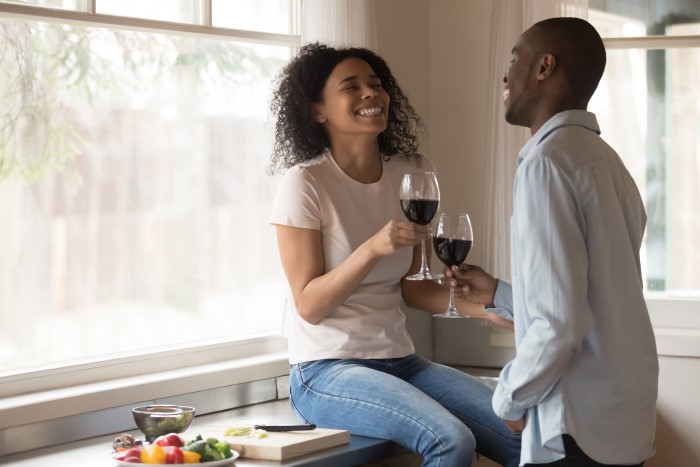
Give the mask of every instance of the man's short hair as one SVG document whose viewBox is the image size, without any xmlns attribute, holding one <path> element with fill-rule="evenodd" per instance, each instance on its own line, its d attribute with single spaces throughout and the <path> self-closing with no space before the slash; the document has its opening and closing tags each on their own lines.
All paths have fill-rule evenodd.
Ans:
<svg viewBox="0 0 700 467">
<path fill-rule="evenodd" d="M 575 95 L 588 101 L 596 90 L 605 68 L 606 60 L 606 52 L 602 39 L 594 27 L 583 19 L 571 17 L 560 17 L 546 19 L 533 25 L 531 38 L 535 51 L 539 55 L 550 53 L 556 57 L 558 66 L 562 67 L 567 81 Z"/>
</svg>

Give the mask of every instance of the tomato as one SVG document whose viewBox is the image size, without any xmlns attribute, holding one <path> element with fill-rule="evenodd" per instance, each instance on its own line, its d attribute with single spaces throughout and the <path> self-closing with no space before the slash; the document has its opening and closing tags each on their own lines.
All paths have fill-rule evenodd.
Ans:
<svg viewBox="0 0 700 467">
<path fill-rule="evenodd" d="M 132 448 L 120 450 L 114 457 L 114 459 L 125 462 L 133 462 L 137 463 L 141 462 L 140 458 L 141 448 L 137 447 L 132 447 Z"/>
<path fill-rule="evenodd" d="M 163 435 L 157 438 L 152 444 L 157 444 L 161 446 L 174 446 L 181 447 L 185 444 L 183 439 L 178 435 L 174 433 Z"/>
<path fill-rule="evenodd" d="M 179 447 L 175 446 L 167 446 L 162 448 L 166 452 L 166 457 L 165 462 L 168 464 L 183 464 L 184 460 L 183 451 Z"/>
</svg>

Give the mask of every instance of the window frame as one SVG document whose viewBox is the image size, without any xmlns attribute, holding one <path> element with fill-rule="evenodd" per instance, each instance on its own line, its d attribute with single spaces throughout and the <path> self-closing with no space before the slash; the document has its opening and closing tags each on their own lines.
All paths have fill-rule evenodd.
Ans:
<svg viewBox="0 0 700 467">
<path fill-rule="evenodd" d="M 277 333 L 239 340 L 221 340 L 138 351 L 109 358 L 89 359 L 0 376 L 0 419 L 5 419 L 0 429 L 27 423 L 28 419 L 21 416 L 10 421 L 1 414 L 14 413 L 20 407 L 26 407 L 27 417 L 37 403 L 45 403 L 44 397 L 61 389 L 93 386 L 104 382 L 112 392 L 133 384 L 128 378 L 143 378 L 147 375 L 161 379 L 165 387 L 160 395 L 151 393 L 152 398 L 172 395 L 173 389 L 167 389 L 168 373 L 186 368 L 199 378 L 207 371 L 216 372 L 236 361 L 254 365 L 256 361 L 274 364 L 261 373 L 253 371 L 239 377 L 237 382 L 245 382 L 266 377 L 279 376 L 281 367 L 287 367 L 286 351 L 287 339 Z M 300 26 L 301 0 L 292 0 L 292 34 L 282 34 L 232 29 L 212 26 L 212 0 L 202 0 L 202 25 L 152 20 L 100 14 L 96 13 L 96 0 L 87 0 L 87 11 L 83 12 L 6 3 L 0 3 L 0 16 L 19 19 L 122 29 L 155 33 L 163 33 L 288 47 L 293 50 L 301 46 Z M 97 394 L 106 389 L 94 387 L 85 391 Z M 66 413 L 82 413 L 82 408 L 68 408 Z M 106 400 L 100 403 L 103 407 L 113 406 L 112 401 Z"/>
<path fill-rule="evenodd" d="M 684 350 L 674 351 L 674 355 L 681 353 L 692 355 L 700 353 L 700 335 L 700 299 L 681 297 L 665 292 L 646 292 L 645 296 L 647 305 L 652 323 L 657 333 L 657 340 L 659 335 L 667 336 L 672 339 L 679 336 L 683 338 L 691 338 L 687 346 L 681 346 Z M 662 50 L 677 48 L 700 48 L 700 35 L 680 35 L 676 36 L 650 36 L 628 37 L 602 37 L 606 50 L 624 50 L 629 49 Z M 688 331 L 685 335 L 671 330 L 684 329 Z"/>
</svg>

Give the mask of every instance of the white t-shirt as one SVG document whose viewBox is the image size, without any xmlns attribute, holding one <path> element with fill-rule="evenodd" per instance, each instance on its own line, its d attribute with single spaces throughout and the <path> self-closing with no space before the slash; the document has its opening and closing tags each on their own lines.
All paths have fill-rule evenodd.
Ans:
<svg viewBox="0 0 700 467">
<path fill-rule="evenodd" d="M 377 183 L 363 184 L 345 174 L 328 151 L 312 160 L 293 167 L 286 171 L 274 203 L 269 223 L 294 227 L 321 230 L 325 268 L 328 272 L 341 264 L 356 248 L 377 232 L 391 219 L 406 219 L 400 207 L 399 194 L 401 180 L 404 173 L 434 170 L 432 162 L 424 156 L 407 158 L 402 155 L 396 155 L 383 162 L 382 178 Z M 395 254 L 383 257 L 344 303 L 315 325 L 306 322 L 294 311 L 293 300 L 289 300 L 288 320 L 289 358 L 292 364 L 307 361 L 342 358 L 400 358 L 414 353 L 413 344 L 405 328 L 405 316 L 400 307 L 402 301 L 400 280 L 407 272 L 411 264 L 413 248 L 405 248 Z"/>
</svg>

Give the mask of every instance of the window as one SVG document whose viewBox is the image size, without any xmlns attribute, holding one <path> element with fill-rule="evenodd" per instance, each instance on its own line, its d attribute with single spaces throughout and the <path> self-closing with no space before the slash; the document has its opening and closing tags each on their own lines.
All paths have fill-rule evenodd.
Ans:
<svg viewBox="0 0 700 467">
<path fill-rule="evenodd" d="M 279 334 L 287 285 L 278 262 L 274 233 L 267 221 L 278 180 L 266 173 L 274 133 L 267 113 L 274 78 L 300 41 L 296 33 L 297 3 L 291 0 L 259 1 L 180 0 L 172 2 L 138 0 L 0 1 L 0 203 L 3 226 L 0 236 L 0 377 L 154 352 L 239 341 L 258 336 Z M 236 24 L 226 22 L 239 10 L 244 13 Z M 247 29 L 249 35 L 225 28 Z"/>
<path fill-rule="evenodd" d="M 700 236 L 700 156 L 700 15 L 700 0 L 639 1 L 613 0 L 589 0 L 589 19 L 604 37 L 608 51 L 608 62 L 605 74 L 590 107 L 599 117 L 604 137 L 620 154 L 638 184 L 647 208 L 648 219 L 646 236 L 642 252 L 644 281 L 649 299 L 668 298 L 689 300 L 697 310 L 700 293 L 700 253 L 694 244 Z M 680 321 L 674 326 L 684 326 Z"/>
</svg>

